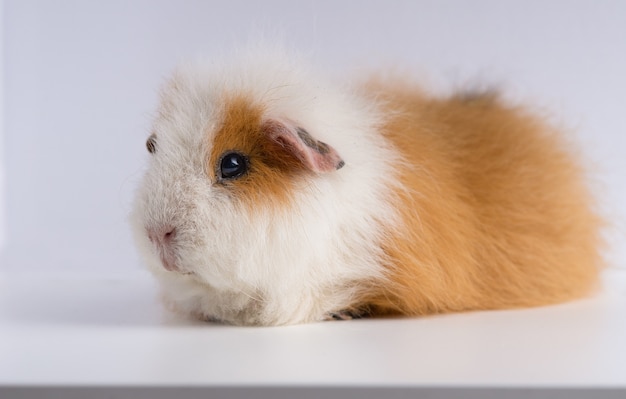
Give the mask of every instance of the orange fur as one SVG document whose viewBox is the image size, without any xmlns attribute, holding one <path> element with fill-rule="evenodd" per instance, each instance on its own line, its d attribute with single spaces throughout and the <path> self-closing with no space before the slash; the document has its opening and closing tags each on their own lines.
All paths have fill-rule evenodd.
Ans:
<svg viewBox="0 0 626 399">
<path fill-rule="evenodd" d="M 542 305 L 573 299 L 589 292 L 594 286 L 601 263 L 599 252 L 599 219 L 593 211 L 593 205 L 582 171 L 560 133 L 522 110 L 504 106 L 494 95 L 459 96 L 443 99 L 427 98 L 412 88 L 373 82 L 368 85 L 368 90 L 383 102 L 390 117 L 383 128 L 384 134 L 405 158 L 399 172 L 399 184 L 404 187 L 394 199 L 404 223 L 400 228 L 388 230 L 383 245 L 386 256 L 389 282 L 376 285 L 355 307 L 366 307 L 375 314 L 404 314 L 413 315 L 477 309 L 492 309 Z"/>
<path fill-rule="evenodd" d="M 216 171 L 221 155 L 226 151 L 235 150 L 245 154 L 250 159 L 250 169 L 247 175 L 239 179 L 222 183 L 225 190 L 237 192 L 232 196 L 252 208 L 257 208 L 262 204 L 273 203 L 266 209 L 284 209 L 290 204 L 297 178 L 297 174 L 305 171 L 301 162 L 277 143 L 269 139 L 262 129 L 262 117 L 264 109 L 261 105 L 254 104 L 250 99 L 241 96 L 231 98 L 225 102 L 223 122 L 213 141 L 206 168 L 206 174 L 216 181 Z"/>
</svg>

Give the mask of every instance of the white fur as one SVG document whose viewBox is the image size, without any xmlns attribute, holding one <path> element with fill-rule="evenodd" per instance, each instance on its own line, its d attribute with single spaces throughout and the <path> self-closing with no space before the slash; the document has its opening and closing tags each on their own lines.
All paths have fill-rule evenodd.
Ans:
<svg viewBox="0 0 626 399">
<path fill-rule="evenodd" d="M 338 91 L 327 86 L 295 62 L 276 52 L 257 51 L 220 66 L 199 62 L 179 67 L 163 94 L 163 102 L 153 127 L 157 137 L 157 152 L 150 156 L 148 169 L 138 191 L 131 220 L 138 246 L 148 266 L 160 281 L 167 301 L 181 311 L 203 318 L 238 324 L 278 325 L 323 320 L 329 313 L 341 311 L 349 306 L 361 283 L 367 280 L 384 278 L 380 245 L 383 223 L 392 223 L 396 217 L 387 194 L 394 174 L 390 161 L 398 157 L 376 130 L 381 120 L 375 104 L 346 90 Z M 296 207 L 289 210 L 277 209 L 269 197 L 250 214 L 217 189 L 205 171 L 210 143 L 222 120 L 224 97 L 234 93 L 243 94 L 265 105 L 268 118 L 287 118 L 298 123 L 316 138 L 333 146 L 347 164 L 340 170 L 311 177 L 296 193 Z M 178 264 L 194 275 L 166 271 L 146 233 L 146 227 L 173 224 L 177 229 L 176 255 Z"/>
</svg>

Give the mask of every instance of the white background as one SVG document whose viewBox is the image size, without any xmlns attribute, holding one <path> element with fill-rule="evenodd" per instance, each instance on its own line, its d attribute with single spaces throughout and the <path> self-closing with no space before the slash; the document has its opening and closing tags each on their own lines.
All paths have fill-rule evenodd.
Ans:
<svg viewBox="0 0 626 399">
<path fill-rule="evenodd" d="M 513 97 L 551 111 L 555 121 L 570 127 L 592 165 L 603 209 L 614 224 L 609 255 L 613 264 L 626 266 L 624 235 L 626 208 L 626 2 L 617 0 L 450 1 L 165 1 L 87 1 L 5 0 L 1 5 L 2 31 L 0 38 L 2 99 L 0 105 L 0 182 L 0 271 L 74 271 L 123 273 L 141 267 L 134 250 L 125 218 L 146 157 L 145 143 L 159 87 L 173 66 L 183 59 L 198 56 L 216 57 L 244 44 L 261 31 L 284 36 L 288 44 L 309 55 L 312 61 L 338 78 L 350 78 L 358 71 L 393 65 L 412 72 L 433 87 L 446 89 L 470 83 L 497 84 Z"/>
</svg>

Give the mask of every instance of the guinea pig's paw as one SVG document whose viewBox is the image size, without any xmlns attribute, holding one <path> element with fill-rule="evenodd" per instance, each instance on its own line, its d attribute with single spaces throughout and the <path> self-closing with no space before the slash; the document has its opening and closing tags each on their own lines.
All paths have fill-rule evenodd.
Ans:
<svg viewBox="0 0 626 399">
<path fill-rule="evenodd" d="M 213 323 L 225 324 L 224 321 L 214 316 L 209 315 L 199 312 L 192 312 L 191 317 L 197 320 L 202 322 Z"/>
<path fill-rule="evenodd" d="M 323 319 L 324 321 L 335 320 L 344 320 L 359 319 L 365 317 L 367 313 L 354 309 L 346 310 L 342 310 L 335 312 L 330 312 L 325 315 Z"/>
</svg>

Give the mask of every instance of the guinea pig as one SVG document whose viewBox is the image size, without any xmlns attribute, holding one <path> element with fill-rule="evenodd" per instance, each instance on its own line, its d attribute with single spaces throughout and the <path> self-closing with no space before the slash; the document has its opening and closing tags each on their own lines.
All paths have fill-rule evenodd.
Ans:
<svg viewBox="0 0 626 399">
<path fill-rule="evenodd" d="M 407 77 L 370 77 L 358 83 L 333 85 L 287 55 L 259 52 L 241 56 L 222 65 L 201 61 L 180 66 L 162 90 L 161 101 L 147 144 L 149 163 L 136 194 L 131 219 L 135 240 L 147 265 L 159 281 L 166 303 L 180 312 L 201 319 L 239 325 L 281 325 L 368 316 L 415 316 L 439 313 L 527 307 L 557 303 L 584 296 L 594 290 L 602 264 L 599 246 L 601 221 L 594 210 L 594 202 L 576 152 L 563 133 L 524 108 L 511 105 L 493 92 L 469 91 L 443 95 L 428 94 Z"/>
</svg>

